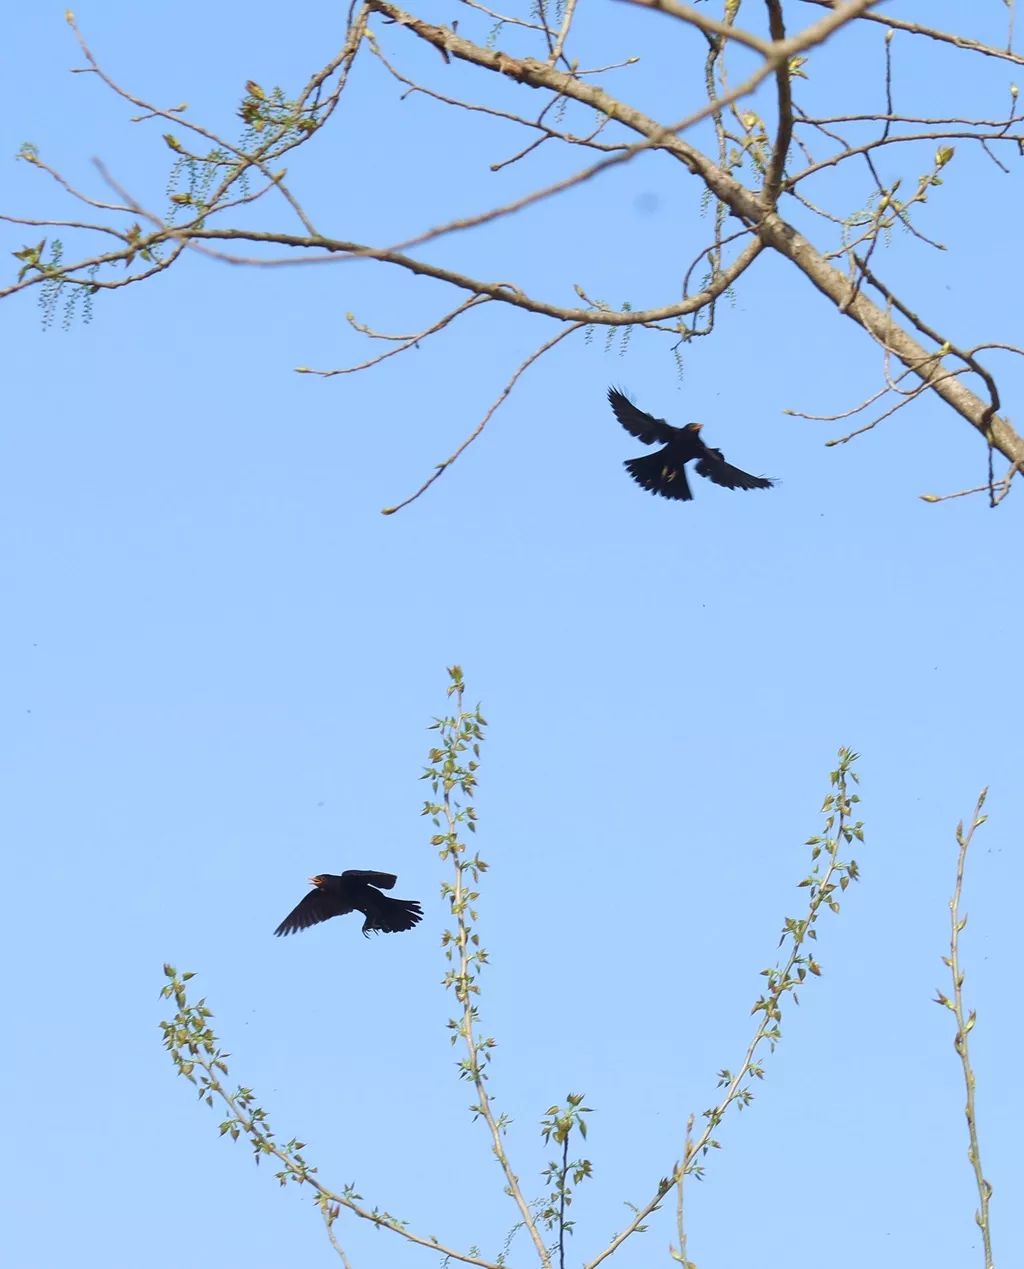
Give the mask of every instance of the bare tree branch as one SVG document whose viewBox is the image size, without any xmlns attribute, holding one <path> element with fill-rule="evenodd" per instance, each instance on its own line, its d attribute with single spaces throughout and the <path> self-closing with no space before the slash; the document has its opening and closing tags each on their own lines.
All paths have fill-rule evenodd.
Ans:
<svg viewBox="0 0 1024 1269">
<path fill-rule="evenodd" d="M 235 143 L 126 89 L 104 71 L 75 27 L 87 68 L 145 119 L 171 123 L 212 148 L 205 156 L 167 133 L 164 142 L 185 162 L 201 170 L 208 184 L 178 192 L 168 215 L 150 210 L 101 167 L 121 202 L 102 202 L 75 188 L 28 147 L 20 156 L 58 181 L 70 196 L 91 207 L 134 215 L 145 226 L 98 225 L 74 218 L 6 217 L 10 221 L 113 237 L 113 250 L 98 250 L 70 262 L 44 258 L 45 241 L 16 253 L 22 268 L 0 298 L 38 286 L 49 299 L 62 287 L 83 288 L 88 295 L 133 285 L 169 268 L 187 248 L 236 266 L 280 267 L 290 264 L 374 260 L 453 287 L 469 296 L 432 324 L 386 352 L 322 375 L 368 368 L 443 330 L 477 301 L 493 301 L 566 324 L 649 329 L 688 339 L 713 330 L 717 302 L 767 247 L 789 262 L 843 315 L 855 322 L 917 381 L 910 400 L 927 390 L 971 424 L 1016 472 L 1024 469 L 1024 440 L 1000 413 L 997 380 L 976 358 L 981 346 L 1013 348 L 993 339 L 968 351 L 920 317 L 872 268 L 881 237 L 895 224 L 940 248 L 914 221 L 954 148 L 939 146 L 930 172 L 918 177 L 910 194 L 900 197 L 899 178 L 883 185 L 872 156 L 877 149 L 963 139 L 982 146 L 997 163 L 991 147 L 1003 142 L 1024 148 L 1024 127 L 1017 127 L 1015 100 L 1007 120 L 932 119 L 894 110 L 891 47 L 885 44 L 885 109 L 874 115 L 808 116 L 795 103 L 794 87 L 803 55 L 860 18 L 880 21 L 892 31 L 894 21 L 871 12 L 880 0 L 819 3 L 828 13 L 795 34 L 786 34 L 782 0 L 766 0 L 768 36 L 737 27 L 738 6 L 725 5 L 723 21 L 678 0 L 632 0 L 702 34 L 708 45 L 704 103 L 675 122 L 661 123 L 590 80 L 566 52 L 578 10 L 570 0 L 555 19 L 540 0 L 533 22 L 514 19 L 469 0 L 466 6 L 543 39 L 544 58 L 519 57 L 429 22 L 388 0 L 353 4 L 343 45 L 307 82 L 294 102 L 276 91 L 272 100 L 250 81 L 240 113 L 251 127 L 247 139 Z M 317 228 L 276 165 L 281 156 L 315 135 L 338 104 L 354 60 L 365 45 L 410 94 L 424 94 L 455 108 L 484 112 L 539 134 L 491 169 L 501 170 L 550 142 L 600 151 L 599 159 L 523 195 L 459 216 L 389 245 L 361 242 Z M 619 309 L 587 299 L 583 283 L 574 286 L 585 307 L 529 293 L 513 281 L 488 279 L 411 254 L 428 244 L 508 219 L 652 151 L 679 162 L 714 205 L 714 237 L 685 272 L 682 298 Z M 519 113 L 437 89 L 412 78 L 386 57 L 368 23 L 375 16 L 403 29 L 442 55 L 545 94 L 540 111 Z M 858 157 L 870 171 L 872 186 L 865 212 L 838 215 L 799 192 L 799 184 Z M 299 221 L 298 232 L 242 228 L 225 223 L 226 211 L 256 202 L 277 189 Z M 840 233 L 839 245 L 819 245 L 778 210 L 782 191 Z M 805 167 L 786 174 L 794 132 L 810 128 L 829 136 L 837 151 L 817 161 L 798 136 Z M 742 101 L 771 75 L 777 86 L 774 130 Z M 739 46 L 759 60 L 754 70 L 734 85 L 726 73 L 726 52 Z M 581 108 L 593 112 L 597 122 L 579 131 L 550 125 L 554 110 Z M 835 123 L 877 124 L 879 135 L 850 142 L 832 130 Z M 685 134 L 710 118 L 718 140 L 713 157 Z M 707 276 L 699 293 L 688 295 L 691 275 L 700 261 L 707 261 Z M 749 239 L 728 261 L 722 258 L 727 244 L 745 236 Z M 250 170 L 264 178 L 254 191 L 241 184 Z M 932 40 L 943 34 L 914 26 L 908 33 Z M 464 445 L 436 469 L 427 486 L 464 450 Z M 957 47 L 997 53 L 964 38 Z M 740 224 L 736 233 L 724 233 L 728 216 Z M 254 248 L 250 254 L 231 249 L 238 242 Z M 876 303 L 864 290 L 876 290 L 884 302 Z"/>
<path fill-rule="evenodd" d="M 929 364 L 929 353 L 907 332 L 895 324 L 886 312 L 861 294 L 850 301 L 850 284 L 802 234 L 694 147 L 641 112 L 609 97 L 602 89 L 573 81 L 571 77 L 530 59 L 512 59 L 508 55 L 480 48 L 444 29 L 423 22 L 385 0 L 367 0 L 370 6 L 455 56 L 498 71 L 534 87 L 547 87 L 597 107 L 673 154 L 743 221 L 755 227 L 761 242 L 775 249 L 799 268 L 820 291 L 851 318 L 892 351 L 910 370 L 922 375 L 925 384 L 996 446 L 1012 462 L 1024 459 L 1024 439 L 957 378 L 922 369 Z M 867 0 L 854 0 L 836 7 L 828 17 L 794 37 L 774 42 L 775 54 L 759 72 L 762 78 L 776 65 L 826 39 L 839 26 L 871 8 Z"/>
</svg>

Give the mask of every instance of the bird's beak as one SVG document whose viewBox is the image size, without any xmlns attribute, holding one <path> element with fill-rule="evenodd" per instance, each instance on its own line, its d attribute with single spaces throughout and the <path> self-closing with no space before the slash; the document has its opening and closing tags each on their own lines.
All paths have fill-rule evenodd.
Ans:
<svg viewBox="0 0 1024 1269">
<path fill-rule="evenodd" d="M 318 877 L 310 877 L 307 879 L 309 884 L 314 886 L 319 887 L 321 883 L 321 879 L 317 876 Z"/>
</svg>

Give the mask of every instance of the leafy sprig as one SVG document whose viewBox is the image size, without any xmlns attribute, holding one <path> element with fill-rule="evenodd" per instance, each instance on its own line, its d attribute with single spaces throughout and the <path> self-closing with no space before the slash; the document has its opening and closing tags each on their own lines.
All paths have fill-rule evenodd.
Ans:
<svg viewBox="0 0 1024 1269">
<path fill-rule="evenodd" d="M 544 1178 L 552 1187 L 539 1217 L 545 1228 L 558 1230 L 557 1248 L 560 1269 L 565 1269 L 565 1236 L 573 1232 L 575 1222 L 566 1218 L 566 1210 L 573 1202 L 573 1188 L 593 1174 L 592 1161 L 584 1158 L 569 1161 L 569 1140 L 575 1130 L 584 1141 L 587 1135 L 587 1122 L 585 1116 L 592 1113 L 592 1108 L 583 1105 L 584 1094 L 568 1093 L 564 1106 L 552 1105 L 541 1123 L 541 1133 L 545 1142 L 562 1146 L 561 1158 L 550 1161 L 543 1173 Z"/>
<path fill-rule="evenodd" d="M 840 859 L 840 851 L 864 838 L 862 821 L 853 819 L 854 809 L 861 799 L 852 787 L 860 782 L 853 765 L 860 756 L 847 748 L 840 748 L 837 767 L 830 773 L 830 789 L 821 808 L 826 817 L 822 832 L 805 842 L 811 849 L 811 869 L 798 886 L 808 891 L 808 906 L 801 917 L 785 917 L 779 946 L 788 945 L 788 953 L 762 972 L 767 984 L 750 1011 L 759 1021 L 738 1069 L 721 1069 L 718 1074 L 718 1087 L 725 1090 L 715 1105 L 703 1112 L 704 1127 L 694 1139 L 692 1135 L 692 1120 L 686 1136 L 683 1159 L 675 1164 L 670 1176 L 660 1178 L 656 1193 L 647 1203 L 634 1209 L 634 1218 L 585 1268 L 594 1269 L 634 1234 L 645 1231 L 647 1218 L 659 1209 L 667 1194 L 676 1186 L 679 1246 L 671 1248 L 673 1259 L 691 1269 L 693 1263 L 685 1258 L 685 1231 L 682 1220 L 682 1188 L 686 1176 L 703 1177 L 708 1151 L 722 1148 L 716 1134 L 731 1106 L 742 1110 L 754 1099 L 753 1082 L 764 1078 L 764 1065 L 759 1056 L 763 1050 L 773 1051 L 782 1034 L 783 1006 L 788 996 L 799 1003 L 798 991 L 809 978 L 821 976 L 821 965 L 809 947 L 817 940 L 817 922 L 824 909 L 839 914 L 840 896 L 859 875 L 857 861 Z"/>
<path fill-rule="evenodd" d="M 492 1149 L 505 1177 L 505 1189 L 517 1206 L 521 1225 L 527 1229 L 543 1267 L 551 1263 L 535 1218 L 507 1155 L 504 1140 L 510 1120 L 506 1114 L 495 1114 L 488 1086 L 490 1058 L 497 1042 L 493 1037 L 477 1035 L 479 976 L 489 957 L 477 931 L 479 890 L 475 887 L 488 866 L 476 850 L 471 855 L 464 834 L 476 834 L 477 816 L 473 801 L 477 789 L 480 753 L 486 722 L 479 708 L 467 709 L 464 704 L 464 676 L 458 664 L 449 668 L 448 698 L 455 704 L 455 713 L 436 719 L 430 728 L 438 733 L 438 744 L 430 749 L 422 778 L 430 782 L 432 797 L 424 802 L 422 814 L 430 819 L 436 831 L 430 843 L 452 870 L 451 880 L 442 883 L 442 896 L 448 900 L 455 927 L 443 931 L 442 944 L 449 967 L 442 981 L 454 994 L 460 1011 L 447 1021 L 453 1045 L 463 1042 L 463 1054 L 458 1063 L 459 1077 L 473 1082 L 476 1101 L 469 1107 L 474 1119 L 483 1119 L 489 1131 Z"/>
</svg>

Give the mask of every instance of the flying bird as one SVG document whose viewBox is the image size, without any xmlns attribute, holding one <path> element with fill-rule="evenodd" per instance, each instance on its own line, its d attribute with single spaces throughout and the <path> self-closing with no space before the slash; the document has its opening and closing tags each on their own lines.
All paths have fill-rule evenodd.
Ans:
<svg viewBox="0 0 1024 1269">
<path fill-rule="evenodd" d="M 693 500 L 684 467 L 687 462 L 696 459 L 696 471 L 716 484 L 731 489 L 762 489 L 772 487 L 776 482 L 772 479 L 750 475 L 726 462 L 720 450 L 707 446 L 700 436 L 702 423 L 691 423 L 681 429 L 639 410 L 619 389 L 612 387 L 608 392 L 609 402 L 618 421 L 629 433 L 645 444 L 661 444 L 663 448 L 652 454 L 628 460 L 623 464 L 639 485 L 654 494 L 681 501 Z"/>
<path fill-rule="evenodd" d="M 411 929 L 421 920 L 423 914 L 419 902 L 393 898 L 383 894 L 381 890 L 390 890 L 396 883 L 397 875 L 382 872 L 362 870 L 346 870 L 341 875 L 319 874 L 308 879 L 315 889 L 305 896 L 274 931 L 276 936 L 289 935 L 331 918 L 358 910 L 366 917 L 361 931 L 367 938 L 371 932 L 399 932 Z"/>
</svg>

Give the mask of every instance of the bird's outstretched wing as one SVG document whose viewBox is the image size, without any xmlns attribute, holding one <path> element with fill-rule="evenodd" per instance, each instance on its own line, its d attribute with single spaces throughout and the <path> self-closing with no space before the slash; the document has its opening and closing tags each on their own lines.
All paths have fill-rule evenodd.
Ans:
<svg viewBox="0 0 1024 1269">
<path fill-rule="evenodd" d="M 353 911 L 353 907 L 346 894 L 344 899 L 335 891 L 327 891 L 317 888 L 306 895 L 281 923 L 274 932 L 276 936 L 288 935 L 305 929 L 339 915 L 344 915 Z"/>
<path fill-rule="evenodd" d="M 681 429 L 673 427 L 664 420 L 655 418 L 636 407 L 621 390 L 613 387 L 608 389 L 608 400 L 619 423 L 632 435 L 645 444 L 670 443 L 679 433 Z"/>
<path fill-rule="evenodd" d="M 345 870 L 341 875 L 345 878 L 365 883 L 386 890 L 393 888 L 397 881 L 397 875 L 369 870 Z"/>
<path fill-rule="evenodd" d="M 763 489 L 773 487 L 776 482 L 769 478 L 754 476 L 735 467 L 726 462 L 720 450 L 709 448 L 696 464 L 697 472 L 719 486 L 731 489 Z"/>
</svg>

